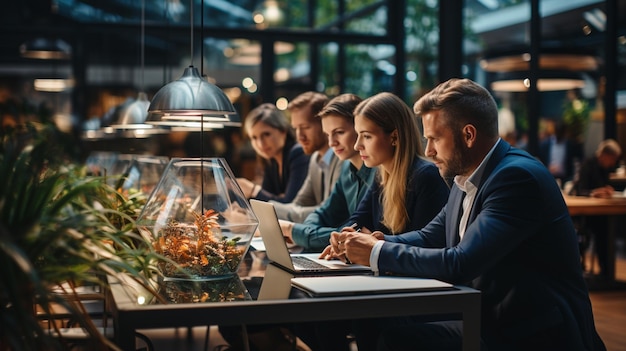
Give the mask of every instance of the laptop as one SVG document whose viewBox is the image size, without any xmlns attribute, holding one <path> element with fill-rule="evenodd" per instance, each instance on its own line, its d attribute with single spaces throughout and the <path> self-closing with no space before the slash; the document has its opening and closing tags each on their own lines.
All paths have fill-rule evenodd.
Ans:
<svg viewBox="0 0 626 351">
<path fill-rule="evenodd" d="M 339 277 L 335 276 L 317 277 L 296 277 L 291 280 L 292 285 L 314 297 L 343 296 L 374 294 L 405 293 L 412 292 L 441 291 L 454 289 L 454 285 L 434 279 L 427 279 L 411 277 L 385 276 L 375 276 L 355 275 L 353 276 L 345 276 Z"/>
<path fill-rule="evenodd" d="M 288 299 L 292 290 L 291 281 L 294 276 L 289 272 L 275 265 L 267 265 L 265 273 L 258 293 L 257 300 L 273 300 Z"/>
<path fill-rule="evenodd" d="M 304 274 L 315 275 L 329 274 L 334 275 L 357 274 L 372 274 L 371 269 L 367 266 L 352 264 L 347 264 L 339 260 L 327 260 L 318 258 L 319 253 L 305 254 L 291 254 L 283 237 L 278 218 L 274 207 L 272 203 L 251 199 L 250 202 L 251 207 L 259 221 L 259 229 L 265 248 L 267 257 L 271 264 L 273 264 L 295 275 L 300 275 Z"/>
</svg>

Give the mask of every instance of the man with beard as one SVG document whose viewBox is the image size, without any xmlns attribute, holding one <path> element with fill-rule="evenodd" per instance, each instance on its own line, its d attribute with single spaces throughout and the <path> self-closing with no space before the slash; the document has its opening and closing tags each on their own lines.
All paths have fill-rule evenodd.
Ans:
<svg viewBox="0 0 626 351">
<path fill-rule="evenodd" d="M 291 124 L 295 131 L 298 142 L 302 145 L 305 154 L 311 155 L 307 176 L 299 192 L 291 203 L 282 203 L 271 201 L 274 205 L 279 219 L 300 223 L 312 212 L 317 209 L 328 196 L 340 174 L 341 168 L 341 161 L 329 147 L 328 140 L 322 129 L 321 119 L 318 114 L 329 100 L 327 96 L 321 93 L 310 91 L 297 96 L 287 105 L 291 118 Z"/>
<path fill-rule="evenodd" d="M 348 256 L 353 263 L 370 265 L 374 271 L 441 280 L 478 289 L 482 295 L 482 335 L 483 350 L 606 350 L 595 329 L 590 301 L 580 265 L 576 233 L 560 190 L 546 167 L 526 152 L 512 147 L 498 137 L 497 106 L 487 90 L 469 79 L 453 79 L 441 84 L 416 102 L 414 109 L 423 122 L 423 132 L 427 142 L 425 154 L 435 162 L 442 177 L 453 180 L 447 204 L 435 218 L 422 229 L 393 236 L 376 233 L 369 235 L 347 232 L 331 234 L 332 251 L 336 257 Z M 379 350 L 461 350 L 462 322 L 409 323 L 391 320 L 379 336 Z"/>
</svg>

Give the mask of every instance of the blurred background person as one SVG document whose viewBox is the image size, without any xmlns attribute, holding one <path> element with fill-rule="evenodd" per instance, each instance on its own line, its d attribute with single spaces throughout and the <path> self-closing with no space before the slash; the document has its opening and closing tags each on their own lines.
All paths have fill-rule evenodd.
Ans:
<svg viewBox="0 0 626 351">
<path fill-rule="evenodd" d="M 297 143 L 292 129 L 286 116 L 272 104 L 264 103 L 252 110 L 245 118 L 244 127 L 251 141 L 253 148 L 262 161 L 264 168 L 262 185 L 258 185 L 245 178 L 237 178 L 238 183 L 246 197 L 267 201 L 272 200 L 283 202 L 289 202 L 293 200 L 305 180 L 308 168 L 309 156 L 305 154 L 301 145 Z"/>
<path fill-rule="evenodd" d="M 561 188 L 567 182 L 572 180 L 575 172 L 576 164 L 581 161 L 582 156 L 582 152 L 578 146 L 568 137 L 567 127 L 562 121 L 550 121 L 547 128 L 548 136 L 541 141 L 539 148 L 539 157 L 541 161 L 549 170 Z"/>
<path fill-rule="evenodd" d="M 598 146 L 594 155 L 583 162 L 577 175 L 577 179 L 574 185 L 575 195 L 604 198 L 609 198 L 613 196 L 615 190 L 610 184 L 610 173 L 616 168 L 617 164 L 621 157 L 622 151 L 620 146 L 614 139 L 608 139 L 601 142 Z M 587 216 L 583 218 L 576 218 L 581 242 L 581 256 L 583 260 L 583 269 L 585 269 L 585 254 L 591 240 L 593 240 L 593 248 L 598 260 L 599 268 L 599 277 L 602 279 L 610 279 L 606 275 L 608 262 L 607 258 L 608 242 L 609 218 L 606 216 Z"/>
<path fill-rule="evenodd" d="M 278 218 L 300 223 L 328 197 L 333 186 L 340 175 L 341 167 L 341 162 L 330 148 L 328 144 L 328 139 L 322 128 L 321 120 L 318 114 L 328 102 L 328 97 L 321 93 L 310 91 L 301 94 L 294 98 L 288 105 L 291 119 L 291 124 L 295 131 L 298 143 L 302 146 L 305 154 L 310 155 L 307 177 L 295 198 L 291 202 L 283 203 L 276 201 L 271 201 L 274 205 Z"/>
</svg>

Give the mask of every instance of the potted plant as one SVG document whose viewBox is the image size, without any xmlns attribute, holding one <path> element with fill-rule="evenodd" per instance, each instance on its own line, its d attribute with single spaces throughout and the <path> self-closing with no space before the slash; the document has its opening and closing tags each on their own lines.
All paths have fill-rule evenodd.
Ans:
<svg viewBox="0 0 626 351">
<path fill-rule="evenodd" d="M 590 113 L 589 105 L 587 101 L 575 97 L 571 99 L 568 99 L 564 105 L 563 112 L 563 120 L 568 130 L 570 138 L 578 144 L 582 144 L 585 139 L 585 135 L 589 123 Z"/>
<path fill-rule="evenodd" d="M 75 286 L 91 284 L 107 290 L 106 276 L 124 275 L 151 289 L 151 278 L 158 273 L 156 266 L 159 256 L 135 231 L 134 219 L 140 210 L 137 198 L 129 200 L 100 177 L 88 176 L 84 167 L 67 162 L 54 141 L 59 132 L 53 126 L 29 124 L 10 131 L 3 131 L 0 147 L 0 264 L 2 271 L 0 282 L 0 350 L 39 350 L 62 349 L 66 346 L 61 338 L 53 336 L 56 325 L 52 323 L 53 333 L 42 326 L 35 313 L 37 309 L 49 314 L 51 303 L 62 305 L 93 340 L 93 348 L 116 349 L 115 345 L 101 334 L 79 304 L 67 296 L 77 295 Z M 64 294 L 59 294 L 59 287 L 65 287 Z"/>
</svg>

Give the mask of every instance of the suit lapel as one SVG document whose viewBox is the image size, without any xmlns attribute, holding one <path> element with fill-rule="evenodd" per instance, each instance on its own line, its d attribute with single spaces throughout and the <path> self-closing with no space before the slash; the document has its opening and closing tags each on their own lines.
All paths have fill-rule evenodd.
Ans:
<svg viewBox="0 0 626 351">
<path fill-rule="evenodd" d="M 467 228 L 472 223 L 482 207 L 481 205 L 481 201 L 477 200 L 482 196 L 482 192 L 485 188 L 483 185 L 489 180 L 495 168 L 499 165 L 503 158 L 504 158 L 511 148 L 510 144 L 509 144 L 502 140 L 501 139 L 498 143 L 487 164 L 480 180 L 480 183 L 478 191 L 474 200 L 474 204 L 471 209 L 469 218 L 468 219 Z M 458 233 L 458 227 L 457 230 Z"/>
<path fill-rule="evenodd" d="M 453 185 L 450 194 L 448 203 L 448 207 L 450 210 L 450 216 L 446 217 L 449 219 L 445 226 L 450 229 L 446 231 L 446 247 L 452 247 L 457 245 L 460 240 L 459 233 L 459 224 L 461 216 L 462 207 L 462 203 L 465 193 L 459 189 L 456 185 Z"/>
</svg>

